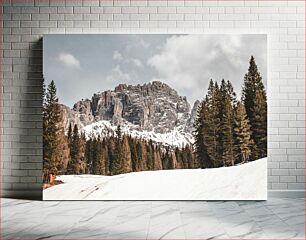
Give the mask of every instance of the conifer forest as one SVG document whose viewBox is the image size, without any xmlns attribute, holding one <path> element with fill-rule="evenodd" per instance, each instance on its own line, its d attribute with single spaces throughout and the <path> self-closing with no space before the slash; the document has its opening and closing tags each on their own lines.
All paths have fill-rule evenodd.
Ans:
<svg viewBox="0 0 306 240">
<path fill-rule="evenodd" d="M 203 98 L 198 105 L 192 133 L 194 141 L 180 146 L 173 146 L 152 140 L 132 136 L 123 131 L 121 125 L 117 123 L 115 131 L 106 134 L 86 135 L 79 125 L 70 123 L 65 128 L 63 109 L 57 96 L 56 84 L 53 80 L 44 90 L 43 103 L 43 179 L 44 183 L 50 183 L 50 176 L 89 174 L 109 176 L 134 172 L 179 169 L 188 169 L 228 167 L 256 160 L 267 156 L 267 97 L 265 87 L 254 57 L 251 56 L 246 74 L 241 77 L 241 89 L 234 89 L 230 79 L 208 79 L 208 88 L 203 87 Z M 239 92 L 239 99 L 235 91 Z"/>
</svg>

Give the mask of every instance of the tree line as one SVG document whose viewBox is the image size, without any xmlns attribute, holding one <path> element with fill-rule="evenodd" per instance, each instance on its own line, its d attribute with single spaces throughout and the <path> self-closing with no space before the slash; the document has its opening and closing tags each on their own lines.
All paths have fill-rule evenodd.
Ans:
<svg viewBox="0 0 306 240">
<path fill-rule="evenodd" d="M 211 168 L 225 166 L 232 166 L 238 163 L 243 163 L 267 156 L 267 99 L 264 85 L 253 56 L 252 56 L 249 63 L 248 71 L 244 78 L 241 101 L 238 101 L 232 85 L 230 81 L 222 80 L 220 85 L 212 80 L 210 80 L 207 94 L 199 106 L 195 123 L 195 154 L 202 168 Z"/>
<path fill-rule="evenodd" d="M 84 133 L 80 134 L 76 124 L 73 129 L 70 124 L 67 137 L 70 148 L 70 160 L 68 163 L 65 174 L 86 174 L 109 175 L 114 175 L 132 172 L 162 170 L 188 168 L 198 168 L 199 166 L 193 154 L 193 149 L 191 145 L 187 145 L 182 148 L 173 148 L 155 143 L 151 140 L 148 141 L 140 138 L 133 138 L 128 135 L 122 134 L 120 124 L 117 128 L 115 133 L 108 136 L 101 137 L 100 135 L 91 137 L 86 139 Z"/>
</svg>

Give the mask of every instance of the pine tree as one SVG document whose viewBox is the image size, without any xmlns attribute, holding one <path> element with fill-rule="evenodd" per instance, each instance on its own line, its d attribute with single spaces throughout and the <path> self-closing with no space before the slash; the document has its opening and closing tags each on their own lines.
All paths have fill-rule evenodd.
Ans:
<svg viewBox="0 0 306 240">
<path fill-rule="evenodd" d="M 251 128 L 249 122 L 244 105 L 242 103 L 238 103 L 236 112 L 235 117 L 235 129 L 234 129 L 237 141 L 237 154 L 242 163 L 248 162 L 249 159 L 251 154 L 252 145 L 254 144 L 252 139 L 251 138 L 251 133 L 252 135 Z"/>
<path fill-rule="evenodd" d="M 235 165 L 235 154 L 234 150 L 235 146 L 234 131 L 234 114 L 235 98 L 235 94 L 232 86 L 228 80 L 227 84 L 223 79 L 220 88 L 220 110 L 219 108 L 220 116 L 220 120 L 221 124 L 220 129 L 219 139 L 222 157 L 223 166 Z"/>
<path fill-rule="evenodd" d="M 113 175 L 114 161 L 115 156 L 116 142 L 116 138 L 115 140 L 114 136 L 110 136 L 112 137 L 108 137 L 106 146 L 107 148 L 107 154 L 108 164 L 109 174 L 112 175 Z"/>
<path fill-rule="evenodd" d="M 105 168 L 105 150 L 103 149 L 102 140 L 101 141 L 100 137 L 99 135 L 96 141 L 96 150 L 95 159 L 94 170 L 94 174 L 103 175 L 107 174 L 106 173 Z"/>
<path fill-rule="evenodd" d="M 252 138 L 256 146 L 253 150 L 259 151 L 251 154 L 254 155 L 258 154 L 261 157 L 265 157 L 267 154 L 267 100 L 266 93 L 262 79 L 254 58 L 252 55 L 249 64 L 248 72 L 244 78 L 244 84 L 242 94 L 242 100 L 245 106 L 247 115 L 250 121 L 252 133 Z"/>
<path fill-rule="evenodd" d="M 114 150 L 112 165 L 112 174 L 117 175 L 117 174 L 121 174 L 124 172 L 123 167 L 123 156 L 124 158 L 122 151 L 122 139 L 121 128 L 119 124 L 116 131 L 115 147 Z"/>
<path fill-rule="evenodd" d="M 66 144 L 67 144 L 62 122 L 62 114 L 58 103 L 58 99 L 56 95 L 56 87 L 54 81 L 50 81 L 52 82 L 48 85 L 47 92 L 42 94 L 44 98 L 43 109 L 43 172 L 43 182 L 48 183 L 51 175 L 55 175 L 62 174 L 65 168 L 67 162 L 67 158 L 69 158 L 69 151 Z"/>
<path fill-rule="evenodd" d="M 258 147 L 257 151 L 259 155 L 260 158 L 268 156 L 267 155 L 267 109 L 266 96 L 264 91 L 260 90 L 256 90 L 255 94 L 254 105 L 253 109 L 252 110 L 254 118 L 253 117 L 252 130 L 253 132 L 252 137 L 254 141 L 256 146 Z"/>
<path fill-rule="evenodd" d="M 157 148 L 154 148 L 154 170 L 162 170 L 162 163 L 161 159 L 160 152 L 161 151 L 159 147 L 155 147 Z"/>
<path fill-rule="evenodd" d="M 212 167 L 213 163 L 210 160 L 207 153 L 205 144 L 204 143 L 204 128 L 205 120 L 207 117 L 207 104 L 206 106 L 207 99 L 202 101 L 197 111 L 197 117 L 195 120 L 194 126 L 195 130 L 194 132 L 195 144 L 194 142 L 196 156 L 200 163 L 202 168 L 207 168 Z"/>
<path fill-rule="evenodd" d="M 175 151 L 171 151 L 171 157 L 169 162 L 168 169 L 175 169 L 177 166 L 177 161 Z"/>
<path fill-rule="evenodd" d="M 123 168 L 122 172 L 124 173 L 128 173 L 132 171 L 132 163 L 131 152 L 129 143 L 128 138 L 127 136 L 123 136 L 122 145 L 122 168 Z"/>
<path fill-rule="evenodd" d="M 67 136 L 69 143 L 70 144 L 71 144 L 72 138 L 72 126 L 70 122 L 69 125 Z"/>
<path fill-rule="evenodd" d="M 138 157 L 137 148 L 137 140 L 132 139 L 134 138 L 129 137 L 129 142 L 131 153 L 132 167 L 132 171 L 135 172 L 139 171 L 137 164 Z"/>
<path fill-rule="evenodd" d="M 154 152 L 153 148 L 154 148 L 152 140 L 150 139 L 147 145 L 147 158 L 146 160 L 147 170 L 151 170 L 150 171 L 154 169 Z"/>
<path fill-rule="evenodd" d="M 220 142 L 220 124 L 221 126 L 220 117 L 220 96 L 219 87 L 216 81 L 215 85 L 211 79 L 209 86 L 206 101 L 206 107 L 207 105 L 206 113 L 204 117 L 204 124 L 202 129 L 204 136 L 204 142 L 207 153 L 211 163 L 212 163 L 213 167 L 217 167 L 222 166 L 222 151 Z"/>
<path fill-rule="evenodd" d="M 85 150 L 84 147 L 83 140 L 79 134 L 77 125 L 75 125 L 73 129 L 72 139 L 70 153 L 71 158 L 68 164 L 67 170 L 67 174 L 80 174 L 84 172 L 84 154 Z"/>
</svg>

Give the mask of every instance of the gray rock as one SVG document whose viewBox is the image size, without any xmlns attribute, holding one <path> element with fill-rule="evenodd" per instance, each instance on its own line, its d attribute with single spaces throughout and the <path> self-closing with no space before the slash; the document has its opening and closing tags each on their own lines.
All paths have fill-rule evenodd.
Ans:
<svg viewBox="0 0 306 240">
<path fill-rule="evenodd" d="M 69 123 L 76 124 L 82 127 L 100 120 L 108 120 L 117 125 L 125 120 L 135 125 L 139 126 L 139 130 L 154 131 L 158 133 L 165 133 L 177 128 L 187 132 L 191 132 L 196 114 L 196 108 L 200 102 L 196 102 L 191 112 L 190 105 L 185 97 L 179 96 L 177 92 L 166 84 L 158 81 L 154 81 L 141 85 L 131 86 L 133 85 L 120 84 L 112 90 L 97 93 L 92 96 L 91 100 L 87 99 L 77 102 L 71 110 L 67 107 L 63 107 L 66 116 L 64 117 L 65 127 L 69 126 Z"/>
</svg>

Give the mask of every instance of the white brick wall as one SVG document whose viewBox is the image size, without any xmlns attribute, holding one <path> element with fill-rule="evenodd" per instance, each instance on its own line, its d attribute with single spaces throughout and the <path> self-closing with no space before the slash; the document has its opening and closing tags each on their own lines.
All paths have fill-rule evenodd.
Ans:
<svg viewBox="0 0 306 240">
<path fill-rule="evenodd" d="M 42 144 L 41 100 L 42 68 L 42 34 L 49 33 L 157 32 L 254 33 L 269 33 L 269 71 L 268 88 L 269 122 L 269 146 L 268 185 L 271 190 L 304 190 L 305 186 L 304 172 L 305 164 L 305 78 L 305 24 L 304 20 L 305 8 L 303 1 L 205 1 L 196 0 L 186 1 L 181 0 L 177 1 L 108 0 L 61 1 L 55 0 L 4 0 L 2 8 L 3 14 L 3 42 L 2 46 L 3 62 L 2 69 L 3 81 L 2 96 L 3 100 L 2 119 L 2 157 L 1 162 L 3 195 L 15 195 L 20 190 L 33 194 L 41 192 Z"/>
</svg>

